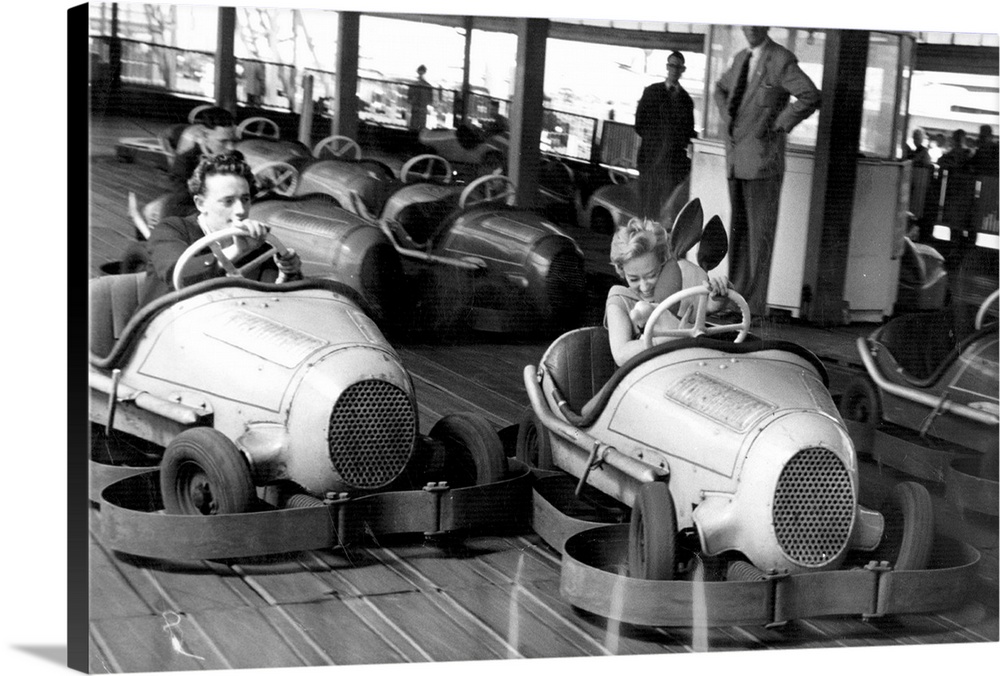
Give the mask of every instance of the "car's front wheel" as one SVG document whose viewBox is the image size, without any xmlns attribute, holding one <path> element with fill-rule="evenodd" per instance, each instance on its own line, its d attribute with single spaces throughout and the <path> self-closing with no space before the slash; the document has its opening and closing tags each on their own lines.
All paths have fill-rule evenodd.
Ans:
<svg viewBox="0 0 1000 676">
<path fill-rule="evenodd" d="M 540 423 L 531 407 L 527 407 L 524 411 L 519 422 L 516 449 L 516 458 L 530 467 L 545 470 L 555 469 L 551 455 L 551 442 L 547 431 Z"/>
<path fill-rule="evenodd" d="M 633 505 L 629 531 L 628 554 L 629 573 L 631 577 L 655 580 L 673 580 L 676 564 L 676 549 L 677 533 L 675 509 L 667 483 L 657 481 L 643 484 Z"/>
<path fill-rule="evenodd" d="M 895 570 L 921 570 L 927 568 L 934 539 L 934 521 L 933 504 L 927 488 L 917 482 L 905 481 L 896 485 L 890 494 L 883 503 L 880 510 L 885 518 L 885 528 L 882 541 L 877 551 L 879 560 L 888 560 Z"/>
<path fill-rule="evenodd" d="M 866 432 L 874 431 L 881 418 L 880 401 L 878 391 L 874 383 L 866 376 L 856 376 L 849 382 L 840 399 L 839 411 L 845 420 L 861 424 Z M 869 449 L 859 448 L 859 452 Z"/>
<path fill-rule="evenodd" d="M 502 443 L 496 431 L 486 419 L 476 414 L 463 412 L 445 415 L 432 427 L 429 436 L 443 444 L 444 458 L 442 469 L 443 477 L 452 488 L 493 483 L 502 479 L 507 472 L 507 462 Z"/>
<path fill-rule="evenodd" d="M 167 445 L 160 471 L 161 489 L 165 510 L 168 514 L 194 515 L 232 514 L 246 512 L 257 497 L 247 462 L 233 442 L 216 429 L 200 427 L 182 431 Z"/>
</svg>

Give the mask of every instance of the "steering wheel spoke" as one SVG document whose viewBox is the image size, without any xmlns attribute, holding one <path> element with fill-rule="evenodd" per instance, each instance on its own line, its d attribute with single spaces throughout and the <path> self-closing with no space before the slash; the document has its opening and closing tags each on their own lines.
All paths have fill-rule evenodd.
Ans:
<svg viewBox="0 0 1000 676">
<path fill-rule="evenodd" d="M 673 294 L 659 304 L 649 317 L 642 336 L 643 344 L 646 349 L 652 347 L 654 338 L 697 337 L 703 335 L 739 331 L 733 342 L 742 342 L 749 332 L 751 315 L 749 307 L 744 298 L 734 290 L 728 290 L 728 296 L 740 309 L 743 321 L 737 324 L 715 325 L 709 326 L 706 321 L 708 301 L 711 291 L 707 284 L 683 289 Z M 697 304 L 690 326 L 683 326 L 690 315 L 690 307 L 681 319 L 680 326 L 673 328 L 663 328 L 657 327 L 664 315 L 672 316 L 667 312 L 671 307 L 678 306 L 682 300 L 697 296 Z"/>
<path fill-rule="evenodd" d="M 246 277 L 260 267 L 276 254 L 283 256 L 287 254 L 287 249 L 281 241 L 270 232 L 264 237 L 269 248 L 249 261 L 237 266 L 234 261 L 230 260 L 221 246 L 221 242 L 238 236 L 246 236 L 248 231 L 239 227 L 230 227 L 208 234 L 191 244 L 181 255 L 175 264 L 172 279 L 175 291 L 186 287 L 184 280 L 186 270 L 196 255 L 208 248 L 229 276 Z"/>
<path fill-rule="evenodd" d="M 239 139 L 250 138 L 263 138 L 277 140 L 280 138 L 280 130 L 278 126 L 274 121 L 267 118 L 258 116 L 249 118 L 240 123 L 237 127 L 237 135 Z"/>
<path fill-rule="evenodd" d="M 512 203 L 515 192 L 515 186 L 509 178 L 500 174 L 489 174 L 475 179 L 464 188 L 459 198 L 459 208 L 463 210 L 469 207 L 484 203 L 503 202 L 508 205 Z"/>
<path fill-rule="evenodd" d="M 399 174 L 401 182 L 408 183 L 417 178 L 428 180 L 435 176 L 442 184 L 450 184 L 452 179 L 452 167 L 446 158 L 435 154 L 421 154 L 410 159 L 402 167 Z"/>
<path fill-rule="evenodd" d="M 285 196 L 291 196 L 295 194 L 299 179 L 299 171 L 289 163 L 281 161 L 269 161 L 254 168 L 253 173 L 262 186 L 274 193 Z"/>
<path fill-rule="evenodd" d="M 321 159 L 325 151 L 336 159 L 349 160 L 360 160 L 362 155 L 360 147 L 354 140 L 349 137 L 341 135 L 332 135 L 323 139 L 316 144 L 312 153 L 314 158 Z"/>
</svg>

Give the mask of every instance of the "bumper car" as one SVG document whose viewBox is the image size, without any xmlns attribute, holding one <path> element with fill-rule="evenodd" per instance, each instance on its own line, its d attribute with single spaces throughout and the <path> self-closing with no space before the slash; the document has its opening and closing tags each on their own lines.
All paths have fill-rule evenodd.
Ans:
<svg viewBox="0 0 1000 676">
<path fill-rule="evenodd" d="M 239 267 L 233 276 L 209 279 L 185 287 L 180 275 L 199 249 L 236 231 L 228 230 L 198 240 L 179 260 L 175 280 L 178 290 L 137 309 L 141 275 L 104 276 L 91 281 L 90 419 L 108 435 L 125 434 L 147 443 L 159 469 L 160 495 L 167 515 L 214 516 L 257 511 L 264 493 L 287 506 L 303 506 L 341 492 L 363 494 L 422 485 L 428 467 L 435 463 L 454 485 L 492 483 L 507 470 L 500 439 L 485 420 L 464 413 L 445 417 L 431 431 L 430 442 L 418 434 L 418 409 L 410 376 L 376 325 L 362 310 L 364 304 L 350 288 L 329 280 L 308 279 L 281 284 L 254 281 L 241 276 L 272 253 Z M 277 251 L 284 246 L 272 233 L 267 239 Z"/>
<path fill-rule="evenodd" d="M 477 128 L 467 125 L 461 125 L 454 129 L 422 129 L 419 134 L 420 143 L 456 167 L 456 173 L 467 182 L 492 174 L 507 174 L 507 162 L 509 137 L 506 132 L 488 135 Z M 545 213 L 561 220 L 566 213 L 575 216 L 577 190 L 574 171 L 558 158 L 543 154 L 539 171 L 539 207 Z"/>
<path fill-rule="evenodd" d="M 542 470 L 558 470 L 576 479 L 576 495 L 593 489 L 629 509 L 626 571 L 631 578 L 677 580 L 692 572 L 694 561 L 709 561 L 729 579 L 762 579 L 767 576 L 836 570 L 853 558 L 852 552 L 873 552 L 899 569 L 923 569 L 930 560 L 933 535 L 933 513 L 928 489 L 914 482 L 903 483 L 891 495 L 894 519 L 889 525 L 881 512 L 860 505 L 857 455 L 851 438 L 829 392 L 825 367 L 811 352 L 792 342 L 748 338 L 751 319 L 746 301 L 732 289 L 728 296 L 739 308 L 739 323 L 707 323 L 708 285 L 683 289 L 661 302 L 648 320 L 642 337 L 646 350 L 616 368 L 606 327 L 587 327 L 562 334 L 546 351 L 538 365 L 525 366 L 524 382 L 531 405 L 519 425 L 516 458 Z M 687 256 L 698 243 L 697 258 L 704 270 L 714 269 L 729 248 L 722 222 L 716 215 L 702 228 L 701 201 L 693 200 L 682 209 L 671 229 L 674 256 Z M 698 301 L 675 328 L 657 327 L 669 311 L 690 297 Z"/>
<path fill-rule="evenodd" d="M 309 164 L 301 168 L 294 191 L 298 197 L 319 193 L 331 196 L 341 207 L 359 215 L 381 214 L 394 194 L 400 191 L 412 193 L 411 198 L 418 201 L 433 201 L 442 194 L 456 191 L 450 185 L 452 178 L 451 166 L 446 160 L 438 156 L 425 154 L 414 157 L 402 165 L 398 174 L 382 161 L 371 159 L 356 159 L 352 160 L 324 159 Z M 405 188 L 411 184 L 429 186 L 425 188 Z M 428 195 L 421 199 L 424 192 Z"/>
<path fill-rule="evenodd" d="M 421 144 L 430 149 L 433 153 L 443 157 L 460 169 L 470 179 L 498 171 L 504 172 L 510 137 L 502 133 L 487 136 L 484 132 L 470 125 L 461 125 L 454 129 L 423 129 L 419 132 L 418 139 Z"/>
<path fill-rule="evenodd" d="M 187 123 L 173 124 L 154 137 L 121 137 L 116 144 L 116 156 L 120 162 L 133 162 L 140 153 L 152 155 L 157 158 L 155 163 L 165 169 L 169 167 L 176 153 L 176 148 L 183 133 L 189 126 L 198 124 L 200 115 L 204 110 L 214 107 L 209 104 L 202 104 L 192 109 L 188 114 Z"/>
<path fill-rule="evenodd" d="M 380 326 L 387 328 L 403 321 L 407 310 L 404 278 L 400 258 L 388 237 L 380 230 L 356 215 L 343 209 L 330 197 L 320 194 L 298 197 L 273 196 L 254 202 L 250 209 L 250 216 L 264 224 L 279 238 L 298 253 L 302 262 L 302 274 L 309 278 L 331 279 L 352 289 L 366 302 L 369 314 Z"/>
<path fill-rule="evenodd" d="M 352 196 L 356 211 L 390 238 L 416 288 L 424 289 L 415 304 L 417 311 L 416 326 L 444 335 L 467 327 L 478 331 L 511 332 L 563 330 L 576 324 L 584 307 L 586 282 L 583 253 L 577 244 L 543 216 L 509 206 L 514 192 L 513 184 L 505 176 L 488 174 L 463 187 L 421 183 L 405 185 L 391 195 L 378 215 L 369 211 L 358 195 Z"/>
<path fill-rule="evenodd" d="M 824 366 L 813 354 L 792 342 L 765 340 L 742 341 L 750 325 L 749 309 L 740 295 L 729 292 L 743 313 L 740 324 L 710 326 L 705 321 L 708 286 L 685 289 L 665 300 L 651 317 L 643 337 L 649 348 L 616 370 L 604 327 L 583 328 L 563 335 L 550 346 L 538 364 L 525 367 L 524 380 L 531 404 L 519 432 L 517 457 L 540 468 L 558 469 L 578 479 L 577 491 L 593 488 L 630 508 L 627 565 L 628 576 L 653 580 L 680 579 L 691 571 L 693 559 L 718 562 L 728 576 L 789 574 L 835 570 L 846 565 L 853 551 L 870 552 L 902 569 L 921 569 L 929 563 L 934 517 L 927 488 L 911 481 L 892 494 L 902 513 L 899 527 L 888 528 L 882 513 L 859 504 L 858 462 L 852 441 L 829 393 Z M 700 301 L 691 325 L 665 331 L 654 328 L 667 309 L 694 294 Z M 654 346 L 653 333 L 675 338 Z"/>
<path fill-rule="evenodd" d="M 613 234 L 616 229 L 625 225 L 630 219 L 640 216 L 641 206 L 640 201 L 638 175 L 635 170 L 626 167 L 610 166 L 608 172 L 610 183 L 597 188 L 586 202 L 581 220 L 583 226 L 602 234 Z M 662 207 L 658 219 L 661 224 L 672 223 L 689 198 L 689 180 L 685 180 L 675 188 Z"/>
<path fill-rule="evenodd" d="M 1000 291 L 994 291 L 979 306 L 971 325 L 966 324 L 963 313 L 953 306 L 938 312 L 907 315 L 895 318 L 868 336 L 858 338 L 857 349 L 867 373 L 851 379 L 839 403 L 843 417 L 859 426 L 858 436 L 866 440 L 876 460 L 919 478 L 944 483 L 949 495 L 968 505 L 979 502 L 978 510 L 996 515 L 1000 411 L 998 349 L 997 297 Z"/>
</svg>

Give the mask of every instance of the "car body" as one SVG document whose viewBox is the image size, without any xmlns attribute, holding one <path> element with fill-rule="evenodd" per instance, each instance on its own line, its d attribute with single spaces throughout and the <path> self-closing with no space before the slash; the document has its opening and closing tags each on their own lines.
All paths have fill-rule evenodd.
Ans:
<svg viewBox="0 0 1000 676">
<path fill-rule="evenodd" d="M 539 214 L 506 205 L 512 191 L 508 180 L 499 176 L 485 176 L 466 186 L 420 181 L 406 184 L 386 176 L 367 176 L 356 171 L 360 164 L 333 160 L 310 164 L 301 174 L 297 191 L 316 190 L 348 203 L 342 212 L 320 203 L 315 193 L 286 200 L 268 200 L 255 204 L 250 215 L 266 223 L 303 256 L 315 258 L 311 252 L 330 249 L 346 227 L 354 229 L 359 222 L 367 223 L 372 243 L 391 241 L 405 278 L 395 297 L 409 299 L 398 304 L 410 307 L 409 327 L 439 335 L 467 329 L 500 332 L 557 331 L 576 325 L 585 300 L 586 283 L 583 253 L 572 238 Z M 322 267 L 305 266 L 306 274 L 328 276 L 339 273 L 331 260 Z M 375 266 L 368 266 L 362 278 L 373 279 Z M 278 211 L 295 212 L 291 219 L 277 216 Z M 351 247 L 351 256 L 361 256 L 364 250 Z"/>
<path fill-rule="evenodd" d="M 418 136 L 419 142 L 436 154 L 445 158 L 459 169 L 465 179 L 470 180 L 479 176 L 491 173 L 496 170 L 505 171 L 509 141 L 509 137 L 504 134 L 486 135 L 478 129 L 465 124 L 453 129 L 422 129 Z"/>
<path fill-rule="evenodd" d="M 320 194 L 301 197 L 284 197 L 276 195 L 253 203 L 250 209 L 250 217 L 263 223 L 287 245 L 298 253 L 302 263 L 302 272 L 305 277 L 331 279 L 349 287 L 366 302 L 366 310 L 380 326 L 387 327 L 402 319 L 402 314 L 406 312 L 405 283 L 400 259 L 387 235 L 358 216 L 339 207 L 333 199 Z"/>
<path fill-rule="evenodd" d="M 631 570 L 634 577 L 672 577 L 676 544 L 668 541 L 686 534 L 707 557 L 736 551 L 760 570 L 793 573 L 838 568 L 852 548 L 871 550 L 879 544 L 883 527 L 882 515 L 859 505 L 858 463 L 852 442 L 829 393 L 822 364 L 802 347 L 779 341 L 753 341 L 742 344 L 700 336 L 671 341 L 648 350 L 615 371 L 604 327 L 590 327 L 563 335 L 550 346 L 538 365 L 525 368 L 525 380 L 539 437 L 551 464 L 633 508 L 633 532 L 641 503 L 646 537 L 634 533 L 630 548 L 669 546 L 671 561 L 657 575 Z"/>
<path fill-rule="evenodd" d="M 608 167 L 609 183 L 599 187 L 591 194 L 584 207 L 580 222 L 583 226 L 601 233 L 610 234 L 633 218 L 640 216 L 641 206 L 637 173 L 634 169 L 619 167 Z M 689 181 L 685 180 L 677 186 L 664 204 L 658 217 L 658 221 L 663 224 L 672 223 L 689 197 Z"/>
<path fill-rule="evenodd" d="M 859 504 L 859 465 L 852 439 L 829 392 L 826 370 L 814 354 L 792 342 L 754 339 L 745 342 L 752 321 L 746 301 L 731 289 L 728 297 L 740 308 L 740 324 L 711 324 L 706 321 L 709 284 L 679 290 L 656 307 L 640 336 L 645 349 L 618 367 L 613 359 L 607 327 L 586 327 L 563 334 L 550 345 L 538 364 L 525 366 L 524 382 L 531 405 L 520 422 L 516 454 L 527 465 L 564 471 L 577 479 L 577 494 L 588 484 L 630 508 L 628 575 L 649 579 L 674 579 L 695 553 L 723 559 L 738 578 L 748 563 L 759 573 L 784 574 L 838 569 L 853 551 L 875 551 L 901 568 L 926 568 L 933 536 L 933 512 L 928 489 L 912 481 L 895 487 L 890 498 L 898 509 L 890 531 L 881 513 Z M 671 226 L 671 256 L 696 260 L 706 272 L 717 266 L 729 250 L 724 226 L 716 215 L 705 224 L 699 199 L 686 203 Z M 698 299 L 675 327 L 658 326 L 681 302 Z"/>
<path fill-rule="evenodd" d="M 638 181 L 633 179 L 624 179 L 618 182 L 602 185 L 595 190 L 587 201 L 581 223 L 586 227 L 597 232 L 605 234 L 612 234 L 618 227 L 622 227 L 630 220 L 639 215 L 640 209 L 638 190 Z"/>
<path fill-rule="evenodd" d="M 995 306 L 999 292 L 995 291 L 979 304 L 974 318 L 969 319 L 957 302 L 938 312 L 904 315 L 893 319 L 857 342 L 858 353 L 866 370 L 851 380 L 841 398 L 841 410 L 845 418 L 872 429 L 887 422 L 891 428 L 918 433 L 924 445 L 941 451 L 955 459 L 971 460 L 971 474 L 992 482 L 995 497 L 997 477 L 1000 415 L 1000 364 L 998 360 L 998 327 Z"/>
<path fill-rule="evenodd" d="M 412 381 L 398 356 L 350 288 L 331 280 L 309 279 L 282 284 L 264 283 L 237 277 L 213 278 L 172 292 L 139 309 L 136 304 L 142 275 L 118 275 L 91 280 L 91 421 L 165 448 L 160 465 L 161 491 L 168 513 L 203 515 L 252 511 L 258 487 L 278 486 L 283 491 L 319 500 L 336 493 L 362 494 L 393 489 L 420 488 L 431 450 L 418 433 L 418 412 Z M 490 445 L 495 472 L 474 478 L 474 483 L 495 481 L 506 467 L 499 438 L 481 419 L 466 441 Z"/>
</svg>

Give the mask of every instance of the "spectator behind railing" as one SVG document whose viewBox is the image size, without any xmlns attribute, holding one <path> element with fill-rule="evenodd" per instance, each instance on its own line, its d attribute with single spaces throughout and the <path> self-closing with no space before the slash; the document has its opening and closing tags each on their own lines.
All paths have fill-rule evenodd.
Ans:
<svg viewBox="0 0 1000 676">
<path fill-rule="evenodd" d="M 996 177 L 1000 168 L 998 164 L 998 144 L 990 125 L 983 124 L 980 128 L 976 151 L 968 163 L 968 170 L 975 175 Z"/>
<path fill-rule="evenodd" d="M 912 161 L 914 167 L 930 167 L 932 164 L 928 148 L 924 144 L 925 135 L 922 129 L 916 127 L 912 134 L 912 148 L 907 145 L 904 150 L 904 158 Z"/>
<path fill-rule="evenodd" d="M 943 170 L 947 170 L 951 176 L 957 173 L 965 173 L 967 170 L 967 165 L 972 156 L 972 151 L 965 145 L 966 133 L 963 129 L 956 129 L 952 134 L 950 145 L 950 149 L 941 157 L 938 163 L 939 167 Z"/>
</svg>

